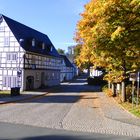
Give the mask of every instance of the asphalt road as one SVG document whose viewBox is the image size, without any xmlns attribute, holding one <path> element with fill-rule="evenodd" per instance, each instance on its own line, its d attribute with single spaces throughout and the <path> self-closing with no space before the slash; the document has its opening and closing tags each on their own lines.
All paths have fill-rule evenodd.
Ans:
<svg viewBox="0 0 140 140">
<path fill-rule="evenodd" d="M 6 123 L 0 123 L 0 140 L 139 140 L 139 138 L 129 137 L 120 136 L 100 134 L 94 133 L 90 133 L 76 132 L 61 130 L 52 129 L 48 128 L 42 128 L 30 126 L 14 124 Z"/>
<path fill-rule="evenodd" d="M 97 87 L 87 86 L 85 81 L 86 80 L 81 77 L 80 78 L 73 81 L 69 83 L 68 82 L 56 87 L 54 87 L 47 89 L 47 92 L 49 92 L 49 94 L 40 98 L 38 98 L 17 103 L 4 105 L 0 106 L 0 121 L 3 122 L 8 122 L 12 123 L 30 125 L 42 127 L 55 128 L 63 128 L 62 123 L 65 117 L 69 112 L 74 104 L 79 101 L 82 97 L 82 95 L 80 95 L 80 92 L 87 92 L 94 91 L 100 89 Z"/>
<path fill-rule="evenodd" d="M 139 126 L 119 121 L 121 117 L 121 119 L 132 118 L 123 111 L 119 111 L 115 112 L 117 107 L 113 107 L 113 111 L 108 111 L 110 110 L 106 105 L 112 108 L 113 103 L 109 104 L 108 99 L 105 100 L 105 97 L 99 92 L 99 87 L 89 86 L 87 84 L 84 77 L 80 77 L 72 82 L 63 83 L 59 86 L 50 88 L 46 90 L 50 94 L 37 98 L 33 98 L 32 100 L 28 100 L 11 104 L 1 105 L 0 108 L 0 139 L 16 139 L 25 140 L 32 139 L 65 140 L 89 140 L 87 139 L 98 140 L 138 140 L 140 135 L 140 128 Z M 114 120 L 115 116 L 118 116 L 117 120 Z M 104 110 L 108 110 L 106 112 L 104 115 Z M 130 137 L 124 137 L 128 135 Z M 121 116 L 118 115 L 121 113 Z"/>
</svg>

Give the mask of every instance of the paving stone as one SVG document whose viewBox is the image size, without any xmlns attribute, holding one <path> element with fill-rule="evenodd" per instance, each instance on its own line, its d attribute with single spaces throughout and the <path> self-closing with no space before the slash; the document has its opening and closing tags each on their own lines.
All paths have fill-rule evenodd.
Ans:
<svg viewBox="0 0 140 140">
<path fill-rule="evenodd" d="M 107 97 L 101 92 L 94 92 L 100 89 L 99 87 L 89 86 L 82 80 L 78 80 L 70 83 L 62 84 L 61 86 L 50 89 L 50 93 L 44 97 L 18 103 L 4 105 L 0 106 L 0 122 L 9 122 L 19 124 L 31 125 L 35 126 L 51 128 L 88 132 L 95 133 L 109 134 L 120 135 L 140 137 L 140 119 L 133 116 L 118 106 L 112 99 Z"/>
</svg>

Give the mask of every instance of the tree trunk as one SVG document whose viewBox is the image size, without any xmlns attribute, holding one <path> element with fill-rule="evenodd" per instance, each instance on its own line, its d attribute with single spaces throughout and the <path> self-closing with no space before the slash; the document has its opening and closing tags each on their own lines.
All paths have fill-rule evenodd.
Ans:
<svg viewBox="0 0 140 140">
<path fill-rule="evenodd" d="M 126 100 L 126 92 L 125 81 L 122 81 L 122 102 L 125 102 Z"/>
<path fill-rule="evenodd" d="M 90 75 L 90 68 L 89 66 L 87 70 L 88 70 L 87 73 L 88 78 Z"/>
<path fill-rule="evenodd" d="M 117 85 L 116 91 L 118 92 L 116 93 L 118 97 L 121 91 L 121 84 L 119 82 Z"/>
<path fill-rule="evenodd" d="M 117 96 L 116 95 L 116 87 L 114 82 L 112 85 L 112 89 L 113 97 Z"/>
<path fill-rule="evenodd" d="M 125 102 L 126 100 L 126 91 L 125 78 L 122 82 L 122 101 Z M 123 61 L 123 75 L 126 79 L 126 63 L 124 58 Z"/>
<path fill-rule="evenodd" d="M 87 72 L 88 78 L 90 75 L 90 64 L 88 64 L 87 69 L 88 70 Z"/>
<path fill-rule="evenodd" d="M 111 87 L 111 82 L 108 82 L 108 89 L 112 88 Z"/>
</svg>

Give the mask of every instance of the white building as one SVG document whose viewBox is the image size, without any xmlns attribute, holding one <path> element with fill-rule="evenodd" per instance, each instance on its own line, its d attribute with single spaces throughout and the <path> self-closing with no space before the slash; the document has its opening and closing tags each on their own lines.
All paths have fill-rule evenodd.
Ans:
<svg viewBox="0 0 140 140">
<path fill-rule="evenodd" d="M 62 65 L 61 69 L 60 80 L 61 82 L 73 79 L 73 78 L 75 75 L 75 69 L 71 62 L 69 60 L 65 55 L 61 55 L 62 61 Z"/>
<path fill-rule="evenodd" d="M 90 67 L 90 77 L 97 77 L 102 75 L 103 74 L 102 70 L 95 69 L 92 67 Z"/>
<path fill-rule="evenodd" d="M 12 86 L 13 87 L 21 87 L 21 90 L 29 90 L 38 88 L 42 86 L 47 86 L 58 85 L 60 82 L 60 76 L 61 58 L 60 56 L 54 47 L 47 35 L 41 33 L 31 28 L 11 19 L 1 14 L 0 19 L 0 90 L 10 90 Z"/>
</svg>

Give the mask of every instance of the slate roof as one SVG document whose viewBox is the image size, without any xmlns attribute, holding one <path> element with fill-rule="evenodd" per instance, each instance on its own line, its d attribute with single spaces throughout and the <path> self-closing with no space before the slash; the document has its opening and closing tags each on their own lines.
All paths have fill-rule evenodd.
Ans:
<svg viewBox="0 0 140 140">
<path fill-rule="evenodd" d="M 64 61 L 66 65 L 66 67 L 75 67 L 73 65 L 65 55 L 60 55 L 64 60 Z"/>
<path fill-rule="evenodd" d="M 48 36 L 38 31 L 27 26 L 7 17 L 3 15 L 2 16 L 13 33 L 17 40 L 20 44 L 23 49 L 27 51 L 41 54 L 46 55 L 54 56 L 56 57 L 60 57 L 59 53 L 57 51 L 48 37 Z M 35 39 L 36 43 L 36 46 L 34 47 L 32 47 L 31 43 L 32 39 Z M 41 43 L 45 43 L 45 48 L 43 51 Z M 21 39 L 25 41 L 21 43 Z M 50 51 L 51 49 L 52 46 L 52 51 Z M 40 48 L 39 46 L 40 43 Z"/>
</svg>

